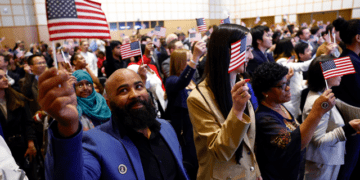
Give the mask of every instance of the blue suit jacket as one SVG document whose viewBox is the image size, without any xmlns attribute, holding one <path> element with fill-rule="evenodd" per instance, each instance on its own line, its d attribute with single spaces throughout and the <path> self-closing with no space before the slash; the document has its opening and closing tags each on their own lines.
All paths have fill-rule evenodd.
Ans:
<svg viewBox="0 0 360 180">
<path fill-rule="evenodd" d="M 258 66 L 265 62 L 275 62 L 271 54 L 265 52 L 265 54 L 263 53 L 258 49 L 254 49 L 252 52 L 254 57 L 253 59 L 249 61 L 247 66 L 246 71 L 252 76 L 253 73 Z"/>
<path fill-rule="evenodd" d="M 53 136 L 53 129 L 57 128 L 54 122 L 49 129 L 49 145 L 45 159 L 45 175 L 47 180 L 57 179 L 62 180 L 94 180 L 103 179 L 130 180 L 137 179 L 141 180 L 145 179 L 139 152 L 128 136 L 121 136 L 116 123 L 112 119 L 104 124 L 88 131 L 84 133 L 82 131 L 69 139 L 60 139 Z M 160 133 L 173 153 L 178 165 L 179 174 L 181 179 L 189 179 L 183 166 L 181 150 L 175 132 L 169 123 L 165 120 L 157 119 L 161 124 L 161 128 Z"/>
</svg>

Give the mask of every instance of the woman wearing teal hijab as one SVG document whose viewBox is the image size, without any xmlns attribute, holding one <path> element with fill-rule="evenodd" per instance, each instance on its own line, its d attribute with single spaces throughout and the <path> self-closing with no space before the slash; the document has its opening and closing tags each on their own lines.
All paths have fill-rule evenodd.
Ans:
<svg viewBox="0 0 360 180">
<path fill-rule="evenodd" d="M 111 112 L 109 108 L 106 103 L 106 101 L 102 95 L 96 92 L 93 85 L 93 81 L 90 75 L 86 71 L 82 70 L 76 70 L 72 75 L 76 78 L 77 82 L 75 84 L 75 90 L 77 97 L 77 101 L 78 105 L 77 107 L 80 114 L 80 120 L 85 130 L 91 129 L 95 126 L 102 124 L 108 121 L 111 116 Z"/>
</svg>

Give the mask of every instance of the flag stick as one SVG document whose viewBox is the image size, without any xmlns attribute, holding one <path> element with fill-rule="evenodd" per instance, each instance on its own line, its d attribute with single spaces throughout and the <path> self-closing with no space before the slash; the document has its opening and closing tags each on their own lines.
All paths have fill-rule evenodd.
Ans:
<svg viewBox="0 0 360 180">
<path fill-rule="evenodd" d="M 326 90 L 329 89 L 328 84 L 326 79 L 325 78 Z"/>
<path fill-rule="evenodd" d="M 141 54 L 141 65 L 143 65 L 144 61 L 143 63 L 143 58 L 142 53 L 140 41 L 138 41 Z M 145 46 L 145 48 L 146 48 L 146 47 Z"/>
<path fill-rule="evenodd" d="M 53 56 L 56 69 L 60 69 L 58 67 L 58 63 L 56 57 L 56 52 L 55 43 L 56 42 L 52 41 L 53 52 Z"/>
<path fill-rule="evenodd" d="M 69 64 L 71 70 L 72 68 L 71 64 L 65 56 L 62 50 L 61 51 L 62 56 L 65 61 L 65 63 Z"/>
<path fill-rule="evenodd" d="M 326 90 L 330 88 L 328 88 L 327 80 L 325 78 L 324 74 L 323 74 L 324 78 L 326 87 Z M 320 64 L 320 68 L 321 66 L 322 74 L 324 71 L 321 64 L 323 63 L 319 62 Z"/>
</svg>

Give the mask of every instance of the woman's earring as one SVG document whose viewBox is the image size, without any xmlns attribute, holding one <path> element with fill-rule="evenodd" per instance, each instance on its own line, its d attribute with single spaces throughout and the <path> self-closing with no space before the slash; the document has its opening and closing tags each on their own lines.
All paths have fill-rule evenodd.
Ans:
<svg viewBox="0 0 360 180">
<path fill-rule="evenodd" d="M 266 93 L 265 97 L 268 98 L 268 95 Z"/>
</svg>

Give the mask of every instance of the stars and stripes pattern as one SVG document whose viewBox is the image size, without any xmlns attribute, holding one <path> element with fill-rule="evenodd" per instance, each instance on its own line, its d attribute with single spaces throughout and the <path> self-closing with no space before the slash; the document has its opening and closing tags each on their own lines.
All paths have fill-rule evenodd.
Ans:
<svg viewBox="0 0 360 180">
<path fill-rule="evenodd" d="M 193 33 L 197 33 L 196 32 L 195 28 L 192 28 L 188 30 L 189 34 Z"/>
<path fill-rule="evenodd" d="M 161 37 L 165 37 L 166 35 L 166 28 L 158 26 L 156 26 L 154 30 L 154 34 Z"/>
<path fill-rule="evenodd" d="M 147 36 L 152 37 L 154 35 L 154 31 L 152 30 L 153 31 L 149 31 L 147 34 Z"/>
<path fill-rule="evenodd" d="M 161 43 L 160 45 L 160 40 L 159 39 L 155 37 L 153 40 L 153 44 L 157 47 L 160 47 Z"/>
<path fill-rule="evenodd" d="M 343 57 L 332 60 L 327 61 L 323 62 L 320 62 L 323 73 L 325 79 L 333 78 L 334 77 L 341 76 L 349 74 L 353 74 L 356 73 L 356 72 L 349 56 L 345 56 L 347 57 Z"/>
<path fill-rule="evenodd" d="M 220 23 L 221 24 L 230 24 L 230 20 L 229 17 L 225 19 L 222 19 Z"/>
<path fill-rule="evenodd" d="M 190 42 L 199 41 L 201 41 L 201 34 L 199 33 L 191 33 L 193 34 L 189 34 Z"/>
<path fill-rule="evenodd" d="M 197 25 L 197 27 L 200 32 L 207 31 L 206 22 L 205 23 L 205 18 L 198 18 L 196 19 Z"/>
<path fill-rule="evenodd" d="M 233 71 L 245 63 L 246 42 L 246 35 L 243 39 L 239 40 L 238 41 L 231 44 L 231 49 L 230 62 L 228 72 L 229 73 Z"/>
<path fill-rule="evenodd" d="M 72 38 L 89 38 L 106 39 L 110 39 L 110 33 L 107 21 L 105 15 L 101 9 L 101 4 L 99 3 L 88 0 L 46 0 L 46 5 L 48 28 L 50 37 L 50 41 Z"/>
<path fill-rule="evenodd" d="M 121 53 L 122 59 L 128 59 L 128 58 L 136 56 L 141 55 L 141 53 L 140 42 L 137 41 L 129 44 L 125 44 L 121 46 Z"/>
</svg>

